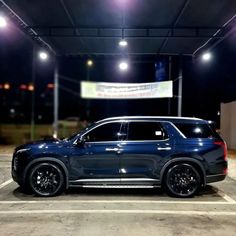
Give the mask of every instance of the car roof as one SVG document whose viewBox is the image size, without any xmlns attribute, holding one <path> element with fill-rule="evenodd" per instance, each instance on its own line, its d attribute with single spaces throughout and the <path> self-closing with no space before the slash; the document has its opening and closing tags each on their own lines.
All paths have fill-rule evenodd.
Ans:
<svg viewBox="0 0 236 236">
<path fill-rule="evenodd" d="M 166 116 L 121 116 L 117 117 L 112 117 L 101 120 L 95 123 L 102 123 L 108 121 L 125 120 L 123 121 L 135 120 L 139 121 L 140 120 L 148 120 L 152 121 L 153 120 L 162 121 L 166 121 L 176 123 L 189 123 L 200 124 L 204 124 L 208 123 L 207 121 L 202 119 L 191 117 L 184 117 Z"/>
</svg>

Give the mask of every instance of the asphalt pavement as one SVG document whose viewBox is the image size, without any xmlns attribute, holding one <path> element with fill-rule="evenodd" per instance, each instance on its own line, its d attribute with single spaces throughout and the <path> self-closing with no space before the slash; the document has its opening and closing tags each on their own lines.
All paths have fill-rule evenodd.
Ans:
<svg viewBox="0 0 236 236">
<path fill-rule="evenodd" d="M 197 197 L 186 199 L 178 199 L 169 197 L 160 189 L 80 189 L 76 188 L 70 189 L 65 193 L 60 196 L 51 198 L 42 198 L 23 193 L 19 190 L 18 185 L 12 181 L 10 173 L 11 155 L 7 151 L 0 153 L 0 235 L 74 235 L 85 236 L 127 235 L 131 236 L 148 235 L 162 235 L 166 236 L 173 235 L 225 235 L 230 236 L 236 235 L 236 180 L 235 176 L 236 168 L 236 157 L 235 152 L 229 152 L 229 176 L 224 181 L 209 185 Z"/>
</svg>

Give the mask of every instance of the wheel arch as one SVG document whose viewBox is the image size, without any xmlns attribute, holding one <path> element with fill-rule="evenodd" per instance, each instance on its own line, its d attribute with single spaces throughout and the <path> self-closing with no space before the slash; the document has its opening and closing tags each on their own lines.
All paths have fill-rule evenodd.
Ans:
<svg viewBox="0 0 236 236">
<path fill-rule="evenodd" d="M 160 182 L 162 185 L 163 180 L 168 169 L 172 166 L 176 164 L 183 163 L 190 164 L 194 166 L 200 173 L 199 173 L 200 175 L 203 179 L 202 183 L 204 187 L 206 184 L 206 173 L 202 163 L 199 161 L 195 159 L 187 157 L 178 157 L 180 158 L 175 158 L 170 160 L 165 164 L 161 170 L 160 175 Z"/>
<path fill-rule="evenodd" d="M 68 188 L 69 184 L 69 175 L 68 170 L 66 166 L 62 161 L 52 157 L 42 157 L 44 158 L 39 158 L 35 159 L 29 163 L 25 169 L 23 177 L 24 182 L 25 184 L 27 180 L 26 179 L 29 172 L 32 168 L 33 167 L 37 164 L 43 163 L 46 162 L 50 163 L 55 164 L 61 169 L 65 178 L 66 189 Z"/>
</svg>

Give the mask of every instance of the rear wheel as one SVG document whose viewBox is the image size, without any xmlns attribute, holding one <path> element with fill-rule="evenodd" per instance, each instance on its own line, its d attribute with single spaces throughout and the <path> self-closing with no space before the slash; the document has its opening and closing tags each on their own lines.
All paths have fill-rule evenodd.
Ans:
<svg viewBox="0 0 236 236">
<path fill-rule="evenodd" d="M 165 186 L 169 194 L 176 197 L 192 197 L 199 190 L 201 182 L 201 178 L 199 173 L 198 172 L 192 165 L 188 164 L 181 163 L 173 166 L 169 168 L 166 174 L 165 179 Z"/>
<path fill-rule="evenodd" d="M 29 175 L 29 184 L 31 188 L 36 195 L 41 196 L 48 197 L 57 195 L 63 191 L 65 187 L 65 182 L 63 174 L 61 170 L 57 165 L 50 163 L 40 163 L 32 168 Z"/>
</svg>

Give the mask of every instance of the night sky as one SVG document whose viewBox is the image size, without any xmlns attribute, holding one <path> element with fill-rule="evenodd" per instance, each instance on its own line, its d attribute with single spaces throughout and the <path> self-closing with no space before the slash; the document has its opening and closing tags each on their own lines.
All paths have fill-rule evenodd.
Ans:
<svg viewBox="0 0 236 236">
<path fill-rule="evenodd" d="M 233 37 L 230 37 L 213 49 L 213 61 L 203 64 L 199 59 L 194 59 L 190 57 L 183 57 L 183 116 L 198 117 L 206 119 L 217 120 L 217 113 L 220 108 L 220 103 L 236 100 L 236 72 L 235 67 L 236 49 L 233 43 L 235 41 Z M 31 92 L 27 91 L 23 91 L 18 88 L 22 84 L 29 84 L 32 79 L 32 53 L 33 43 L 25 36 L 19 32 L 14 34 L 14 37 L 10 37 L 3 32 L 0 32 L 0 85 L 6 82 L 10 83 L 11 89 L 7 91 L 0 89 L 0 112 L 1 110 L 0 122 L 5 122 L 26 123 L 30 121 L 31 103 Z M 91 81 L 115 82 L 155 82 L 155 62 L 164 58 L 149 56 L 150 57 L 139 56 L 131 58 L 130 70 L 126 73 L 121 74 L 117 69 L 117 64 L 120 58 L 110 57 L 93 57 L 94 65 L 90 73 L 90 77 Z M 143 100 L 90 100 L 91 112 L 90 120 L 95 120 L 110 116 L 125 115 L 168 115 L 168 103 L 168 99 L 147 99 Z M 40 123 L 52 123 L 53 119 L 53 90 L 47 88 L 47 83 L 53 83 L 53 64 L 52 60 L 45 63 L 36 60 L 35 72 L 36 84 L 36 120 Z M 64 91 L 63 88 L 69 89 L 75 92 L 79 92 L 79 84 L 73 83 L 60 79 L 60 100 L 59 119 L 64 119 L 67 117 L 77 116 L 81 119 L 86 119 L 85 110 L 86 106 L 86 102 L 78 96 L 72 94 Z M 86 80 L 86 63 L 87 57 L 73 57 L 67 58 L 63 57 L 59 59 L 59 74 L 75 79 L 77 81 Z M 178 74 L 179 57 L 176 56 L 172 58 L 172 79 L 177 78 Z M 169 115 L 177 115 L 177 97 L 171 98 L 171 112 Z M 174 95 L 177 95 L 177 88 L 178 82 L 174 81 Z M 14 114 L 11 113 L 13 108 Z"/>
</svg>

